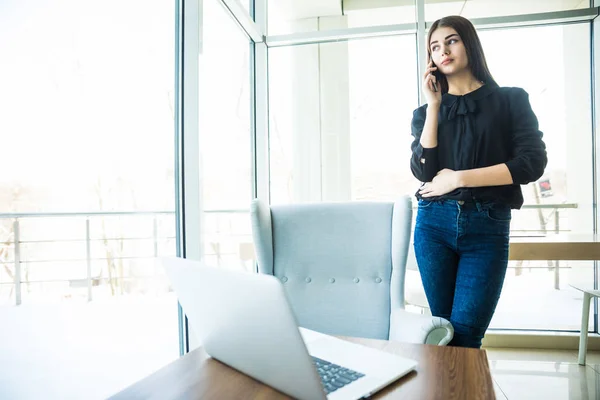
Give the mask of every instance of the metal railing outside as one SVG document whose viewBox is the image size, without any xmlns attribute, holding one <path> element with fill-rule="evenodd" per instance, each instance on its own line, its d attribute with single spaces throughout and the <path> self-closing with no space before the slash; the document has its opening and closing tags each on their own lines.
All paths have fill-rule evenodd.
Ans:
<svg viewBox="0 0 600 400">
<path fill-rule="evenodd" d="M 63 279 L 29 280 L 23 275 L 23 265 L 59 262 L 81 263 L 85 270 L 85 286 L 87 290 L 87 300 L 91 301 L 93 297 L 94 276 L 92 267 L 94 262 L 113 262 L 127 260 L 134 260 L 151 259 L 164 255 L 173 255 L 176 250 L 173 246 L 173 254 L 161 254 L 160 245 L 175 240 L 174 232 L 175 224 L 175 211 L 154 211 L 132 212 L 92 212 L 38 213 L 6 213 L 0 214 L 0 224 L 5 221 L 5 236 L 0 244 L 0 264 L 8 271 L 6 267 L 12 264 L 13 270 L 13 282 L 0 282 L 0 286 L 4 284 L 14 284 L 15 305 L 22 305 L 23 284 L 57 282 L 67 282 Z M 23 222 L 35 219 L 51 219 L 53 218 L 84 219 L 80 234 L 76 233 L 76 238 L 60 239 L 34 239 L 28 240 L 23 237 Z M 94 237 L 92 230 L 92 221 L 115 217 L 119 218 L 142 217 L 147 224 L 147 218 L 152 218 L 151 234 L 136 236 L 120 236 L 102 235 Z M 83 243 L 85 247 L 85 258 L 71 258 L 67 256 L 63 259 L 55 258 L 30 260 L 24 257 L 24 249 L 27 245 L 44 243 L 63 244 Z M 116 241 L 152 241 L 152 254 L 140 256 L 126 256 L 122 254 L 112 254 L 106 257 L 100 257 L 93 254 L 93 247 L 97 242 L 106 247 L 108 242 Z M 161 235 L 159 231 L 159 217 L 173 217 L 172 228 L 173 234 Z M 250 210 L 236 209 L 229 210 L 204 210 L 204 214 L 210 215 L 237 214 L 248 214 Z M 13 251 L 12 260 L 9 255 L 11 246 Z M 80 281 L 82 279 L 70 279 L 69 282 Z M 143 279 L 144 277 L 136 276 L 135 279 Z M 103 280 L 117 279 L 108 277 Z"/>
<path fill-rule="evenodd" d="M 542 235 L 546 235 L 549 233 L 554 234 L 558 234 L 562 232 L 569 232 L 570 230 L 561 230 L 560 225 L 560 214 L 561 210 L 578 208 L 578 203 L 561 203 L 559 204 L 547 204 L 525 205 L 521 208 L 525 210 L 534 209 L 538 210 L 540 223 L 540 230 Z M 553 261 L 548 260 L 547 265 L 549 269 L 553 269 L 554 275 L 554 289 L 559 290 L 560 288 L 560 272 L 561 266 L 559 260 Z M 553 220 L 554 229 L 550 230 L 547 222 L 540 211 L 544 209 L 552 209 L 550 216 Z M 516 261 L 515 273 L 519 275 L 523 264 L 523 261 Z M 527 231 L 515 231 L 517 230 L 511 232 L 514 237 L 516 232 L 529 232 Z"/>
<path fill-rule="evenodd" d="M 93 288 L 94 284 L 93 263 L 103 261 L 152 259 L 167 254 L 161 254 L 160 243 L 175 239 L 174 235 L 161 235 L 159 231 L 159 217 L 172 215 L 174 224 L 175 211 L 148 211 L 144 212 L 91 212 L 59 213 L 0 213 L 0 221 L 12 221 L 12 235 L 0 243 L 0 249 L 13 246 L 13 258 L 7 257 L 8 252 L 0 252 L 0 265 L 13 264 L 13 280 L 16 306 L 22 303 L 22 284 L 64 281 L 66 280 L 45 280 L 31 281 L 23 275 L 23 266 L 27 263 L 80 262 L 85 269 L 85 281 L 80 283 L 87 288 L 87 301 L 93 300 Z M 69 218 L 84 219 L 84 224 L 81 231 L 82 239 L 48 239 L 24 240 L 22 221 L 42 218 Z M 152 232 L 147 236 L 123 237 L 94 237 L 91 224 L 92 220 L 111 217 L 143 217 L 152 219 Z M 553 234 L 570 231 L 561 228 L 561 221 L 565 210 L 579 208 L 576 203 L 562 203 L 558 204 L 532 204 L 524 205 L 522 210 L 537 210 L 540 214 L 539 229 L 512 230 L 510 235 L 517 236 L 530 235 L 533 231 L 539 234 Z M 83 242 L 85 246 L 85 258 L 57 259 L 59 258 L 30 260 L 23 255 L 24 245 L 40 243 L 66 243 L 69 242 Z M 222 251 L 224 247 L 231 247 L 232 238 L 238 236 L 240 248 L 238 256 L 243 263 L 252 258 L 253 254 L 240 255 L 242 251 L 246 253 L 254 251 L 247 246 L 251 232 L 237 232 L 238 228 L 231 227 L 226 231 L 220 233 L 218 228 L 213 232 L 203 232 L 212 237 L 207 248 L 208 256 L 215 257 L 215 262 L 220 263 L 223 256 L 227 254 Z M 144 256 L 125 256 L 121 254 L 113 254 L 108 257 L 98 257 L 93 254 L 93 245 L 98 242 L 105 244 L 110 241 L 137 241 L 152 241 L 152 253 Z M 228 210 L 204 210 L 205 215 L 240 214 L 249 214 L 249 209 L 230 209 Z M 553 264 L 549 260 L 547 268 L 554 268 L 556 288 L 559 284 L 559 263 Z M 542 210 L 551 210 L 550 214 L 542 215 Z M 0 282 L 0 286 L 7 283 L 12 282 Z M 521 268 L 520 263 L 515 268 Z M 71 281 L 83 281 L 75 279 Z"/>
</svg>

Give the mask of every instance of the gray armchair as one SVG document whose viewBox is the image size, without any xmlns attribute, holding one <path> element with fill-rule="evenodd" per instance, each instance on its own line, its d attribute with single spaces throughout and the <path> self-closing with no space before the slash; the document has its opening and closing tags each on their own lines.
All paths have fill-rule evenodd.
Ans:
<svg viewBox="0 0 600 400">
<path fill-rule="evenodd" d="M 445 345 L 453 338 L 453 328 L 448 320 L 404 311 L 404 281 L 412 218 L 411 198 L 405 196 L 395 203 L 373 202 L 322 203 L 270 206 L 255 199 L 251 207 L 252 229 L 260 273 L 273 275 L 281 280 L 300 326 L 328 334 L 394 340 L 405 342 Z"/>
</svg>

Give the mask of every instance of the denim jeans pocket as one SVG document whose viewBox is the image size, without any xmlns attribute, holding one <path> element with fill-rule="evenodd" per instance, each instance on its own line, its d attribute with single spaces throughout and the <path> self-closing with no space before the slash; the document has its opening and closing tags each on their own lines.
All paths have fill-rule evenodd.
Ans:
<svg viewBox="0 0 600 400">
<path fill-rule="evenodd" d="M 432 203 L 433 205 L 433 201 L 423 200 L 424 199 L 419 199 L 418 202 L 418 208 L 425 208 L 431 206 Z"/>
<path fill-rule="evenodd" d="M 500 222 L 507 222 L 511 221 L 512 216 L 511 214 L 511 210 L 509 206 L 494 206 L 487 209 L 487 216 L 489 220 Z"/>
</svg>

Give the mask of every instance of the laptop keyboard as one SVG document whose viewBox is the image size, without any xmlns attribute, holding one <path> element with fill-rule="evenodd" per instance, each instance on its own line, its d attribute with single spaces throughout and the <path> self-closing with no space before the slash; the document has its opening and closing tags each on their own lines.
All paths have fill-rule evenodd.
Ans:
<svg viewBox="0 0 600 400">
<path fill-rule="evenodd" d="M 322 384 L 325 390 L 326 394 L 330 394 L 332 392 L 343 387 L 364 376 L 364 374 L 351 370 L 315 357 L 312 357 L 314 363 L 320 376 Z"/>
</svg>

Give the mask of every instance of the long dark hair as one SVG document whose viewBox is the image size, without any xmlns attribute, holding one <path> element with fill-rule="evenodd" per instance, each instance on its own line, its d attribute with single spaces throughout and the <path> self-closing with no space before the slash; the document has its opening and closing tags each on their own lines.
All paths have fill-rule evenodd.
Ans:
<svg viewBox="0 0 600 400">
<path fill-rule="evenodd" d="M 472 73 L 476 79 L 487 84 L 496 84 L 488 68 L 486 60 L 480 40 L 472 23 L 466 18 L 459 16 L 448 16 L 435 21 L 430 28 L 427 39 L 428 53 L 428 64 L 431 60 L 431 52 L 430 47 L 431 37 L 434 31 L 440 27 L 451 27 L 458 33 L 464 44 L 468 60 L 468 65 Z M 441 73 L 437 73 L 436 76 L 440 85 L 442 93 L 443 94 L 448 92 L 448 84 L 446 76 Z"/>
</svg>

